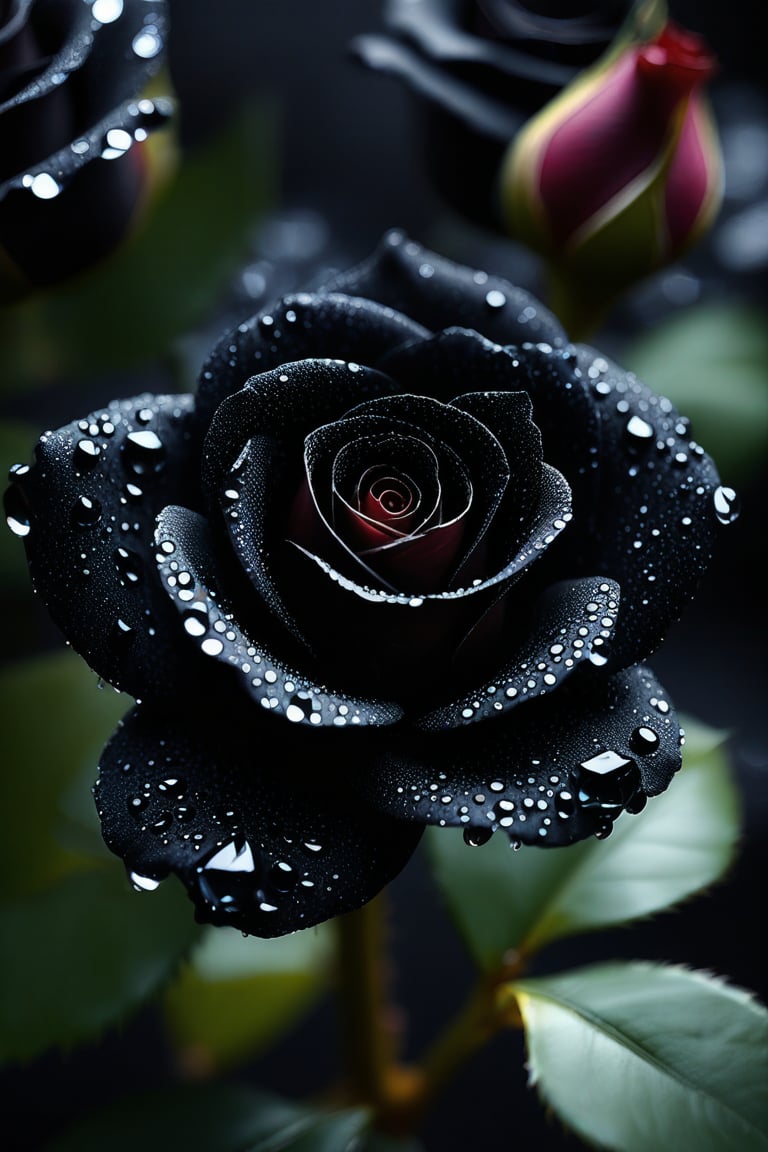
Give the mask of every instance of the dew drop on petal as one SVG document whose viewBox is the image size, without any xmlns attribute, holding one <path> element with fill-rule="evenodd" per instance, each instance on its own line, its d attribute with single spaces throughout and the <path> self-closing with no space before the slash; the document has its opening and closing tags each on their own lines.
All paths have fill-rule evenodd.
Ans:
<svg viewBox="0 0 768 1152">
<path fill-rule="evenodd" d="M 720 485 L 714 492 L 713 500 L 716 519 L 723 525 L 729 525 L 738 519 L 740 512 L 740 502 L 737 494 L 733 488 Z"/>
</svg>

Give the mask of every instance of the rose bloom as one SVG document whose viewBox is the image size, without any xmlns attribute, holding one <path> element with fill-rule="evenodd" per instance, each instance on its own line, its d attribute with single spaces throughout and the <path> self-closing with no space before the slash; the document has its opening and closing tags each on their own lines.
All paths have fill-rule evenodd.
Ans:
<svg viewBox="0 0 768 1152">
<path fill-rule="evenodd" d="M 172 109 L 169 100 L 144 97 L 145 86 L 162 65 L 166 32 L 166 5 L 163 0 L 149 5 L 143 0 L 0 0 L 0 302 L 6 303 L 77 274 L 110 254 L 139 220 L 157 167 L 146 142 L 151 132 L 166 122 Z"/>
<path fill-rule="evenodd" d="M 609 834 L 615 820 L 666 788 L 680 764 L 681 733 L 671 702 L 645 662 L 695 590 L 733 496 L 672 405 L 591 347 L 570 345 L 555 318 L 527 293 L 482 271 L 460 267 L 392 231 L 370 259 L 311 294 L 292 294 L 223 337 L 203 367 L 196 395 L 141 395 L 113 402 L 40 439 L 32 466 L 16 465 L 5 501 L 10 524 L 25 542 L 34 585 L 67 639 L 103 679 L 137 699 L 102 756 L 95 794 L 107 846 L 123 859 L 139 889 L 175 872 L 193 899 L 197 918 L 262 936 L 280 935 L 356 908 L 372 898 L 408 861 L 426 824 L 462 828 L 468 845 L 480 845 L 494 833 L 546 849 Z"/>
</svg>

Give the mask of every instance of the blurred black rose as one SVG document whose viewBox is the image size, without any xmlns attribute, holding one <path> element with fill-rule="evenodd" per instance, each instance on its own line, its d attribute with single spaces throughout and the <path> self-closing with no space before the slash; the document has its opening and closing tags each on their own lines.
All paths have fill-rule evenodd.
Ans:
<svg viewBox="0 0 768 1152">
<path fill-rule="evenodd" d="M 167 32 L 165 0 L 0 0 L 0 302 L 11 301 L 38 287 L 54 284 L 87 268 L 109 254 L 130 230 L 145 204 L 152 177 L 152 155 L 146 144 L 149 134 L 167 120 L 172 106 L 167 99 L 149 99 L 145 87 L 161 66 Z"/>
<path fill-rule="evenodd" d="M 662 27 L 666 5 L 656 0 L 498 0 L 387 0 L 384 6 L 385 33 L 360 36 L 353 43 L 354 54 L 369 67 L 401 78 L 415 94 L 425 119 L 419 138 L 434 185 L 448 204 L 485 227 L 504 229 L 497 192 L 499 168 L 510 143 L 529 117 L 543 107 L 581 71 L 595 62 L 612 46 L 618 36 L 646 38 Z"/>
<path fill-rule="evenodd" d="M 607 833 L 623 810 L 635 813 L 667 786 L 680 763 L 680 731 L 666 693 L 643 663 L 693 594 L 733 495 L 672 405 L 590 347 L 570 345 L 556 320 L 528 294 L 493 276 L 454 264 L 391 232 L 371 259 L 312 294 L 291 294 L 223 338 L 203 367 L 196 395 L 145 395 L 115 402 L 40 439 L 33 466 L 16 466 L 5 500 L 10 525 L 24 540 L 35 587 L 70 643 L 102 677 L 138 700 L 104 752 L 95 792 L 105 840 L 144 889 L 173 871 L 186 884 L 200 918 L 264 937 L 289 932 L 364 904 L 404 866 L 427 823 L 463 827 L 468 844 L 480 845 L 499 829 L 515 843 L 558 846 Z"/>
</svg>

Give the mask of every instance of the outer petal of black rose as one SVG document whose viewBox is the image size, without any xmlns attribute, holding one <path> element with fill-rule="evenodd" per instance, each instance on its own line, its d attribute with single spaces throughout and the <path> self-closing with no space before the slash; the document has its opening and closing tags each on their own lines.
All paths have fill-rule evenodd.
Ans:
<svg viewBox="0 0 768 1152">
<path fill-rule="evenodd" d="M 333 277 L 325 290 L 370 298 L 403 312 L 434 332 L 453 326 L 472 328 L 499 344 L 518 344 L 528 341 L 545 341 L 560 348 L 568 342 L 565 333 L 553 314 L 525 290 L 515 287 L 504 279 L 452 262 L 412 241 L 401 231 L 393 230 L 386 235 L 372 256 L 353 269 Z"/>
<path fill-rule="evenodd" d="M 84 419 L 45 434 L 38 443 L 33 464 L 12 469 L 12 483 L 5 495 L 6 513 L 24 539 L 33 585 L 66 638 L 102 678 L 144 701 L 171 695 L 189 678 L 205 671 L 205 662 L 180 652 L 174 636 L 178 622 L 164 594 L 154 566 L 154 517 L 169 500 L 195 497 L 197 478 L 189 430 L 192 401 L 190 396 L 154 396 L 146 394 L 111 404 Z"/>
<path fill-rule="evenodd" d="M 231 718 L 220 714 L 216 723 L 192 710 L 173 718 L 139 707 L 130 714 L 110 741 L 101 759 L 95 797 L 107 846 L 122 858 L 137 887 L 147 888 L 172 872 L 185 884 L 199 921 L 230 926 L 255 936 L 274 937 L 313 925 L 365 904 L 403 868 L 417 845 L 423 827 L 366 808 L 346 782 L 348 768 L 337 772 L 334 733 L 306 733 L 259 714 Z M 342 742 L 350 755 L 349 735 Z"/>
<path fill-rule="evenodd" d="M 265 606 L 254 596 L 237 596 L 236 577 L 241 574 L 225 567 L 204 517 L 183 507 L 168 506 L 157 519 L 157 562 L 164 588 L 179 613 L 176 642 L 181 650 L 205 655 L 238 681 L 239 687 L 266 710 L 273 712 L 294 725 L 342 727 L 380 726 L 395 723 L 402 715 L 401 707 L 390 701 L 378 701 L 334 690 L 325 686 L 320 669 L 291 667 L 272 650 L 271 641 L 276 628 Z M 245 620 L 241 611 L 237 618 L 228 599 L 233 592 L 235 602 L 249 606 Z M 280 635 L 282 652 L 288 647 L 286 635 Z"/>
<path fill-rule="evenodd" d="M 689 424 L 667 400 L 652 393 L 645 385 L 591 348 L 578 347 L 579 364 L 599 409 L 603 431 L 599 474 L 600 486 L 589 539 L 591 553 L 586 563 L 592 570 L 608 572 L 621 584 L 622 598 L 633 610 L 622 615 L 610 653 L 609 668 L 614 669 L 643 658 L 653 651 L 690 601 L 709 562 L 718 528 L 714 500 L 720 481 L 713 462 L 691 435 Z"/>
<path fill-rule="evenodd" d="M 572 673 L 581 667 L 603 667 L 607 661 L 601 650 L 609 648 L 618 613 L 620 589 L 613 581 L 598 578 L 559 583 L 549 588 L 532 607 L 526 605 L 523 639 L 513 643 L 503 662 L 495 668 L 491 677 L 464 695 L 425 714 L 418 722 L 418 727 L 426 731 L 437 732 L 490 720 L 535 698 L 555 692 Z M 516 611 L 513 602 L 509 612 Z M 514 636 L 514 621 L 510 630 Z"/>
<path fill-rule="evenodd" d="M 364 300 L 341 294 L 325 292 L 321 295 L 304 293 L 288 296 L 224 336 L 215 347 L 202 369 L 198 385 L 196 405 L 201 422 L 207 426 L 214 412 L 225 398 L 240 389 L 252 377 L 293 361 L 327 358 L 374 366 L 391 348 L 428 336 L 427 332 L 419 323 L 396 310 L 371 300 Z"/>
<path fill-rule="evenodd" d="M 647 798 L 665 790 L 681 763 L 680 730 L 666 695 L 647 666 L 634 666 L 602 680 L 575 678 L 553 695 L 532 701 L 503 717 L 465 730 L 403 741 L 399 751 L 387 750 L 361 783 L 365 798 L 390 815 L 423 823 L 465 827 L 476 843 L 498 828 L 504 829 L 513 841 L 559 847 L 593 835 L 606 836 L 621 811 L 638 812 Z"/>
</svg>

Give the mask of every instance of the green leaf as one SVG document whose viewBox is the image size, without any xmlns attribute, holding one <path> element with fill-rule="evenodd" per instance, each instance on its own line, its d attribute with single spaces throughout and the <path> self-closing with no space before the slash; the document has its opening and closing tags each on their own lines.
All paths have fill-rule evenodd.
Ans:
<svg viewBox="0 0 768 1152">
<path fill-rule="evenodd" d="M 112 1152 L 134 1152 L 138 1146 L 145 1152 L 165 1152 L 169 1149 L 187 1149 L 191 1152 L 342 1152 L 353 1147 L 368 1123 L 367 1113 L 360 1109 L 327 1114 L 242 1085 L 212 1083 L 177 1087 L 164 1092 L 154 1092 L 128 1098 L 92 1115 L 61 1138 L 48 1145 L 46 1152 L 102 1152 L 106 1147 Z"/>
<path fill-rule="evenodd" d="M 253 229 L 270 198 L 274 172 L 269 126 L 264 111 L 248 105 L 217 139 L 186 154 L 174 179 L 159 195 L 149 218 L 109 261 L 77 280 L 0 312 L 0 339 L 7 361 L 0 388 L 38 387 L 66 377 L 82 378 L 91 373 L 129 367 L 169 353 L 175 340 L 205 320 L 248 252 Z"/>
<path fill-rule="evenodd" d="M 768 445 L 768 334 L 763 313 L 743 306 L 725 304 L 694 307 L 653 328 L 622 354 L 622 363 L 653 389 L 669 397 L 692 422 L 693 435 L 714 458 L 726 483 L 743 483 L 762 467 Z"/>
<path fill-rule="evenodd" d="M 103 746 L 132 701 L 110 688 L 99 689 L 96 676 L 74 652 L 67 650 L 7 665 L 0 674 L 0 723 L 4 736 L 4 764 L 0 779 L 0 807 L 6 816 L 0 843 L 0 898 L 18 897 L 37 892 L 69 873 L 99 863 L 88 857 L 108 858 L 98 832 L 98 822 L 91 792 Z M 81 821 L 90 822 L 91 836 L 85 841 Z"/>
<path fill-rule="evenodd" d="M 54 887 L 21 900 L 4 902 L 0 909 L 4 929 L 0 937 L 0 1061 L 25 1062 L 52 1048 L 66 1049 L 99 1035 L 148 1000 L 170 977 L 199 934 L 188 899 L 180 885 L 169 883 L 150 895 L 131 892 L 123 868 L 115 865 L 66 877 Z"/>
<path fill-rule="evenodd" d="M 328 981 L 332 935 L 326 924 L 272 940 L 245 938 L 233 929 L 219 928 L 208 929 L 173 985 L 168 989 L 164 1000 L 165 1014 L 171 1036 L 185 1058 L 206 1071 L 225 1069 L 261 1051 L 274 1038 L 292 1026 L 314 1003 Z"/>
<path fill-rule="evenodd" d="M 642 814 L 621 816 L 608 840 L 590 840 L 560 849 L 524 848 L 512 855 L 506 837 L 499 834 L 481 848 L 468 848 L 455 830 L 427 829 L 427 844 L 436 877 L 455 920 L 479 966 L 494 969 L 510 948 L 529 955 L 555 939 L 644 917 L 676 904 L 719 879 L 732 861 L 739 832 L 739 807 L 735 787 L 723 746 L 724 735 L 701 725 L 684 721 L 688 735 L 684 753 L 684 766 L 663 795 L 651 799 Z"/>
<path fill-rule="evenodd" d="M 660 1149 L 694 1149 L 698 1152 L 755 1152 L 768 1150 L 768 1011 L 748 993 L 711 976 L 679 968 L 638 962 L 595 966 L 561 976 L 524 981 L 509 986 L 522 1013 L 526 1035 L 530 1081 L 563 1122 L 588 1141 L 616 1152 L 656 1152 Z"/>
</svg>

